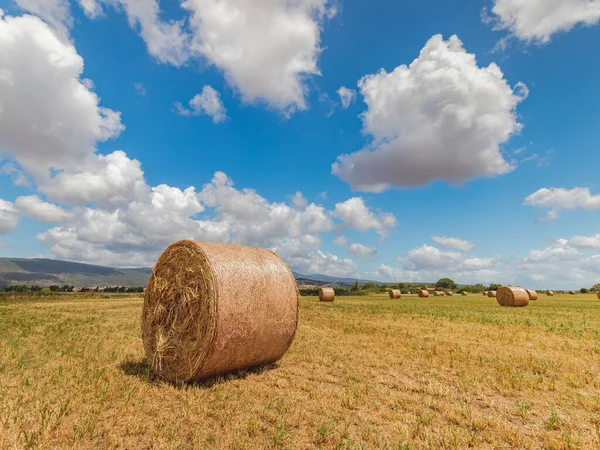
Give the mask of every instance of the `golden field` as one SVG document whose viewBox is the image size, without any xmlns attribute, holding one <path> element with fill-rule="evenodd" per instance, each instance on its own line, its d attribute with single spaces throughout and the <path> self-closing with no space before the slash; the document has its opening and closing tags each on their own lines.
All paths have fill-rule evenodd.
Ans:
<svg viewBox="0 0 600 450">
<path fill-rule="evenodd" d="M 527 308 L 501 308 L 494 300 L 477 295 L 422 299 L 405 295 L 399 300 L 390 300 L 387 296 L 337 297 L 334 303 L 319 303 L 317 298 L 306 297 L 301 301 L 299 326 L 293 345 L 279 364 L 184 386 L 170 385 L 154 377 L 144 360 L 140 331 L 141 299 L 124 297 L 94 299 L 66 296 L 50 300 L 0 301 L 0 448 L 254 449 L 259 448 L 405 449 L 438 448 L 595 448 L 600 446 L 600 302 L 594 294 L 571 296 L 542 297 Z"/>
</svg>

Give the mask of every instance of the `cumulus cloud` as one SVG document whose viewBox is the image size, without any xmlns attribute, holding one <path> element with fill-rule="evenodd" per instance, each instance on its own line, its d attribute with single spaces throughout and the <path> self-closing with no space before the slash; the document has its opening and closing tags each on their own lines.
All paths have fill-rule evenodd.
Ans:
<svg viewBox="0 0 600 450">
<path fill-rule="evenodd" d="M 524 260 L 525 263 L 550 261 L 555 262 L 572 261 L 582 256 L 580 251 L 570 246 L 568 240 L 564 239 L 559 239 L 556 243 L 541 250 L 532 250 Z"/>
<path fill-rule="evenodd" d="M 236 88 L 246 102 L 263 101 L 271 107 L 291 113 L 296 110 L 306 109 L 307 77 L 320 74 L 317 63 L 321 52 L 320 37 L 323 20 L 334 15 L 337 10 L 326 0 L 237 0 L 186 0 L 181 5 L 191 13 L 190 22 L 193 31 L 192 50 L 223 71 L 230 85 Z"/>
<path fill-rule="evenodd" d="M 595 249 L 600 249 L 600 233 L 592 236 L 576 236 L 572 237 L 569 241 L 569 245 L 580 248 Z"/>
<path fill-rule="evenodd" d="M 61 40 L 68 41 L 69 29 L 72 25 L 72 18 L 70 12 L 70 4 L 69 0 L 15 0 L 16 4 L 22 9 L 40 18 L 54 29 Z"/>
<path fill-rule="evenodd" d="M 600 209 L 600 195 L 592 195 L 589 188 L 577 187 L 572 189 L 558 188 L 543 188 L 528 196 L 524 201 L 525 205 L 533 206 L 557 210 L 562 209 L 580 209 L 593 210 Z"/>
<path fill-rule="evenodd" d="M 0 199 L 0 234 L 8 233 L 12 231 L 16 228 L 18 221 L 18 214 L 15 208 L 13 203 L 5 200 Z"/>
<path fill-rule="evenodd" d="M 346 247 L 348 245 L 348 241 L 346 237 L 342 236 L 337 236 L 333 241 L 333 243 L 334 245 Z"/>
<path fill-rule="evenodd" d="M 337 92 L 340 98 L 341 103 L 343 108 L 346 109 L 350 106 L 350 104 L 354 102 L 356 98 L 356 91 L 343 86 L 339 88 Z"/>
<path fill-rule="evenodd" d="M 555 33 L 568 31 L 578 24 L 589 26 L 597 24 L 600 20 L 600 0 L 558 0 L 554 1 L 540 0 L 495 0 L 492 11 L 496 29 L 506 29 L 517 38 L 527 42 L 542 43 L 547 43 Z"/>
<path fill-rule="evenodd" d="M 36 17 L 26 15 L 19 17 L 0 17 L 0 107 L 2 118 L 0 122 L 0 153 L 8 153 L 39 183 L 48 182 L 51 169 L 75 169 L 84 161 L 95 158 L 96 143 L 117 136 L 124 128 L 120 120 L 120 113 L 99 106 L 99 98 L 82 78 L 83 61 L 71 43 L 60 40 L 53 29 Z"/>
<path fill-rule="evenodd" d="M 46 202 L 35 195 L 28 196 L 21 196 L 16 199 L 15 206 L 20 216 L 25 216 L 44 223 L 61 223 L 66 221 L 72 217 L 72 213 L 66 211 L 58 205 Z"/>
<path fill-rule="evenodd" d="M 474 55 L 467 53 L 458 37 L 453 35 L 446 42 L 439 34 L 431 38 L 410 66 L 402 65 L 389 74 L 382 68 L 378 73 L 363 77 L 358 85 L 368 107 L 363 116 L 364 130 L 373 137 L 373 144 L 357 153 L 341 155 L 332 167 L 333 173 L 350 184 L 354 190 L 378 192 L 394 187 L 407 187 L 423 185 L 435 180 L 443 180 L 454 184 L 478 177 L 491 177 L 507 173 L 514 169 L 514 164 L 504 159 L 500 147 L 522 128 L 517 119 L 516 107 L 528 94 L 527 88 L 520 82 L 514 89 L 509 86 L 498 66 L 493 63 L 486 67 L 479 67 Z"/>
<path fill-rule="evenodd" d="M 203 88 L 201 93 L 194 96 L 189 102 L 189 109 L 182 106 L 181 103 L 177 102 L 175 104 L 176 109 L 179 114 L 187 117 L 201 115 L 203 114 L 211 117 L 214 123 L 219 123 L 224 121 L 227 117 L 227 112 L 221 100 L 220 95 L 215 89 L 206 84 Z"/>
<path fill-rule="evenodd" d="M 432 240 L 440 245 L 445 248 L 450 248 L 466 252 L 473 250 L 476 246 L 475 244 L 468 241 L 457 238 L 453 238 L 437 236 L 431 236 Z"/>
<path fill-rule="evenodd" d="M 377 248 L 369 247 L 359 243 L 354 243 L 349 246 L 349 251 L 352 255 L 361 259 L 365 259 L 374 257 L 377 253 Z"/>
<path fill-rule="evenodd" d="M 375 230 L 382 238 L 386 237 L 391 229 L 397 225 L 397 219 L 390 213 L 381 213 L 377 215 L 372 212 L 365 204 L 361 197 L 355 197 L 343 202 L 337 203 L 332 215 L 342 221 L 344 227 L 352 228 L 361 231 Z"/>
</svg>

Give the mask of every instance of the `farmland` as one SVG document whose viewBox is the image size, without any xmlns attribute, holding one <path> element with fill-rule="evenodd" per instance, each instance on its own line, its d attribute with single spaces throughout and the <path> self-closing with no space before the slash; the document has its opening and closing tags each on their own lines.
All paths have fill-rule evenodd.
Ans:
<svg viewBox="0 0 600 450">
<path fill-rule="evenodd" d="M 140 335 L 141 299 L 133 297 L 83 298 L 72 295 L 22 301 L 0 301 L 0 448 L 377 448 L 404 449 L 468 447 L 483 448 L 592 448 L 600 444 L 600 302 L 594 294 L 545 296 L 525 308 L 500 308 L 494 300 L 477 295 L 419 299 L 413 295 L 395 301 L 383 296 L 337 297 L 334 303 L 319 303 L 315 297 L 302 298 L 298 331 L 290 350 L 278 364 L 183 386 L 170 385 L 156 378 L 145 363 Z"/>
</svg>

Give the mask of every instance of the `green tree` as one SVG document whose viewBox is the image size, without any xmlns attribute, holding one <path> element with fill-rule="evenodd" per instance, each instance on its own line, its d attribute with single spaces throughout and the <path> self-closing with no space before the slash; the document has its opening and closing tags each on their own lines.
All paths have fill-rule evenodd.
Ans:
<svg viewBox="0 0 600 450">
<path fill-rule="evenodd" d="M 490 290 L 495 291 L 499 290 L 497 289 L 503 286 L 500 284 L 495 283 L 491 283 L 489 287 L 487 288 L 488 292 Z"/>
<path fill-rule="evenodd" d="M 362 286 L 362 290 L 369 291 L 375 291 L 379 290 L 379 286 L 375 283 L 371 282 L 367 282 Z"/>
<path fill-rule="evenodd" d="M 455 290 L 457 286 L 455 282 L 452 279 L 448 278 L 441 278 L 436 284 L 436 288 L 439 290 Z"/>
<path fill-rule="evenodd" d="M 360 289 L 360 287 L 357 279 L 352 286 L 351 289 L 351 291 L 359 291 Z"/>
<path fill-rule="evenodd" d="M 580 291 L 583 295 L 584 294 L 588 293 L 588 289 L 586 288 L 581 288 Z"/>
<path fill-rule="evenodd" d="M 600 283 L 596 283 L 591 289 L 591 291 L 595 292 L 600 291 Z"/>
</svg>

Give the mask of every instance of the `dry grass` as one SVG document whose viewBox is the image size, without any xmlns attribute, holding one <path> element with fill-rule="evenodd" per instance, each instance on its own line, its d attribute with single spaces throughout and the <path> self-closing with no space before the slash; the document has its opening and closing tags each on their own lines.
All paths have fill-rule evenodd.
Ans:
<svg viewBox="0 0 600 450">
<path fill-rule="evenodd" d="M 472 297 L 468 300 L 445 297 L 422 299 L 410 295 L 394 302 L 383 296 L 361 297 L 339 297 L 335 303 L 320 303 L 316 297 L 302 299 L 298 332 L 290 350 L 277 365 L 218 378 L 198 384 L 175 386 L 156 380 L 145 362 L 140 330 L 141 299 L 73 300 L 0 303 L 0 448 L 165 448 L 169 449 L 334 448 L 388 448 L 392 449 L 451 448 L 597 448 L 600 437 L 600 306 L 595 294 L 547 298 L 522 309 L 500 308 L 494 299 Z"/>
</svg>

